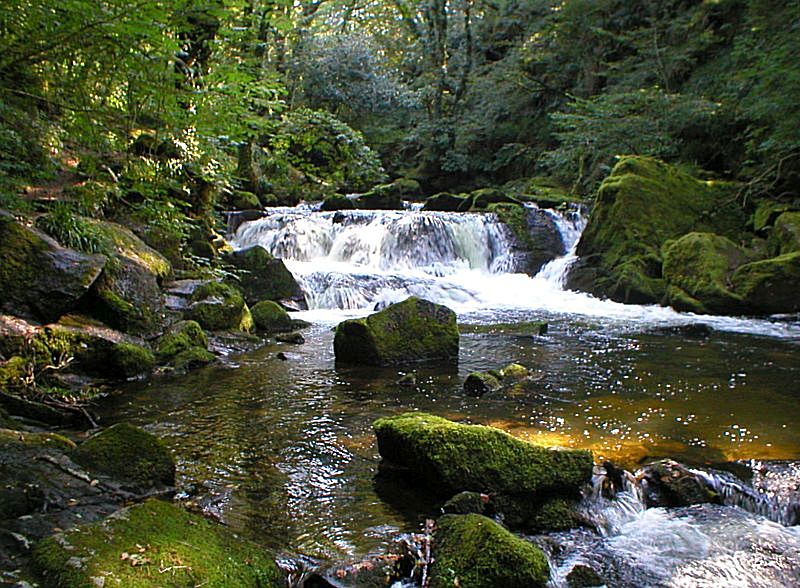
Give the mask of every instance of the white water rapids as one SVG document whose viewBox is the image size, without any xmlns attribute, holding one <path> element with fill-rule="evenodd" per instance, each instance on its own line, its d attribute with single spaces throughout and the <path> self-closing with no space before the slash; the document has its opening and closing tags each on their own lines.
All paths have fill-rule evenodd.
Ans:
<svg viewBox="0 0 800 588">
<path fill-rule="evenodd" d="M 534 211 L 544 215 L 561 238 L 561 256 L 548 263 L 533 277 L 521 273 L 521 254 L 509 230 L 492 214 L 408 211 L 359 211 L 319 212 L 304 204 L 295 208 L 272 208 L 263 219 L 243 223 L 230 240 L 237 250 L 259 244 L 275 256 L 283 259 L 304 290 L 309 310 L 307 318 L 322 322 L 338 322 L 342 317 L 363 314 L 413 295 L 449 306 L 461 316 L 488 323 L 500 312 L 532 312 L 593 317 L 606 321 L 649 326 L 675 326 L 700 323 L 722 330 L 778 337 L 800 338 L 800 325 L 778 321 L 686 314 L 656 305 L 626 305 L 563 289 L 567 271 L 576 258 L 574 250 L 586 222 L 580 211 Z"/>
</svg>

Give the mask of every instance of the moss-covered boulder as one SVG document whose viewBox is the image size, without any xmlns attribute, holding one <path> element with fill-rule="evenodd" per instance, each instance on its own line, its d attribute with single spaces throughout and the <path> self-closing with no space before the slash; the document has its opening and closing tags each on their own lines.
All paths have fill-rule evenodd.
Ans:
<svg viewBox="0 0 800 588">
<path fill-rule="evenodd" d="M 241 190 L 234 190 L 231 194 L 228 200 L 231 206 L 235 210 L 256 210 L 261 208 L 261 203 L 258 196 L 252 192 Z"/>
<path fill-rule="evenodd" d="M 54 321 L 64 314 L 75 309 L 101 273 L 106 263 L 106 257 L 101 255 L 88 255 L 62 247 L 51 238 L 38 230 L 22 224 L 6 211 L 0 211 L 0 311 L 45 322 Z"/>
<path fill-rule="evenodd" d="M 466 198 L 460 206 L 458 210 L 463 212 L 471 210 L 485 210 L 494 204 L 501 204 L 503 203 L 520 205 L 520 201 L 508 194 L 504 190 L 497 188 L 483 188 L 472 191 Z"/>
<path fill-rule="evenodd" d="M 691 232 L 709 232 L 730 238 L 735 243 L 740 243 L 746 219 L 735 198 L 736 185 L 723 182 L 700 180 L 672 166 L 651 158 L 632 156 L 621 159 L 600 187 L 590 219 L 577 248 L 580 259 L 570 272 L 568 287 L 587 291 L 622 302 L 635 303 L 660 303 L 665 296 L 667 285 L 662 276 L 662 247 L 665 242 Z"/>
<path fill-rule="evenodd" d="M 251 310 L 255 324 L 257 329 L 268 333 L 277 333 L 291 331 L 293 328 L 292 320 L 288 314 L 280 305 L 275 302 L 267 300 L 257 303 Z"/>
<path fill-rule="evenodd" d="M 400 178 L 388 184 L 383 184 L 376 186 L 366 193 L 358 197 L 355 202 L 356 206 L 361 209 L 378 210 L 401 210 L 403 207 L 403 200 L 420 196 L 421 190 L 419 183 L 415 180 L 407 178 Z"/>
<path fill-rule="evenodd" d="M 208 339 L 207 335 L 200 325 L 195 321 L 188 320 L 186 321 L 181 321 L 171 326 L 167 332 L 157 340 L 155 346 L 159 359 L 163 360 L 168 359 L 188 349 L 199 347 L 203 349 L 208 349 Z"/>
<path fill-rule="evenodd" d="M 500 389 L 502 385 L 499 379 L 495 376 L 491 374 L 482 372 L 472 372 L 467 377 L 463 385 L 463 389 L 466 394 L 471 396 L 480 397 L 488 393 L 494 392 Z"/>
<path fill-rule="evenodd" d="M 225 256 L 224 261 L 234 267 L 237 271 L 237 279 L 227 281 L 242 291 L 248 304 L 253 305 L 263 300 L 291 300 L 304 304 L 304 298 L 301 288 L 282 260 L 274 257 L 261 246 L 256 245 L 248 248 L 235 251 Z"/>
<path fill-rule="evenodd" d="M 91 471 L 105 475 L 132 488 L 141 489 L 175 485 L 175 463 L 169 449 L 155 436 L 127 423 L 118 423 L 92 436 L 77 447 L 72 453 L 71 458 Z"/>
<path fill-rule="evenodd" d="M 447 192 L 443 192 L 434 195 L 426 199 L 422 211 L 432 211 L 455 212 L 471 204 L 465 204 L 467 200 L 464 196 L 456 195 Z"/>
<path fill-rule="evenodd" d="M 86 308 L 92 315 L 113 327 L 129 333 L 148 335 L 158 332 L 163 325 L 166 315 L 164 297 L 159 284 L 172 275 L 172 266 L 165 257 L 147 245 L 127 228 L 109 222 L 93 221 L 93 225 L 110 245 L 112 257 L 92 287 L 92 296 Z"/>
<path fill-rule="evenodd" d="M 128 588 L 174 588 L 192 586 L 228 586 L 266 588 L 285 586 L 285 582 L 275 563 L 264 552 L 263 548 L 243 540 L 221 526 L 189 513 L 174 505 L 154 500 L 119 511 L 102 522 L 86 525 L 60 533 L 37 544 L 33 550 L 32 565 L 45 585 L 55 588 L 80 588 L 96 586 L 124 586 Z"/>
<path fill-rule="evenodd" d="M 351 210 L 355 209 L 356 207 L 354 200 L 344 195 L 338 194 L 333 194 L 333 195 L 326 197 L 323 201 L 320 208 L 321 211 L 328 211 Z"/>
<path fill-rule="evenodd" d="M 396 365 L 413 362 L 435 360 L 454 360 L 458 357 L 459 335 L 455 313 L 446 307 L 416 297 L 412 297 L 402 302 L 394 304 L 379 312 L 364 318 L 344 321 L 337 326 L 334 339 L 334 351 L 338 362 L 370 365 Z"/>
<path fill-rule="evenodd" d="M 548 448 L 515 438 L 501 430 L 486 426 L 459 424 L 443 418 L 423 413 L 407 413 L 377 420 L 374 424 L 380 455 L 394 465 L 405 469 L 437 495 L 447 497 L 465 490 L 499 494 L 529 502 L 538 502 L 554 494 L 569 496 L 576 495 L 581 485 L 590 480 L 593 466 L 592 455 L 587 451 Z"/>
<path fill-rule="evenodd" d="M 786 212 L 777 218 L 769 236 L 769 247 L 772 254 L 776 256 L 797 251 L 800 251 L 800 212 Z"/>
<path fill-rule="evenodd" d="M 753 313 L 762 314 L 789 313 L 800 311 L 800 255 L 800 250 L 768 259 L 743 265 L 734 272 L 731 278 L 731 282 L 736 293 L 741 296 L 744 302 Z"/>
<path fill-rule="evenodd" d="M 753 229 L 756 233 L 765 234 L 774 224 L 778 217 L 786 212 L 796 210 L 791 204 L 772 200 L 762 200 L 757 204 L 756 209 L 751 218 Z"/>
<path fill-rule="evenodd" d="M 191 297 L 191 303 L 187 310 L 186 315 L 188 319 L 195 321 L 203 328 L 213 331 L 224 330 L 238 330 L 249 332 L 253 326 L 252 316 L 241 293 L 235 288 L 227 284 L 215 282 L 210 282 L 202 285 L 195 290 Z"/>
<path fill-rule="evenodd" d="M 544 587 L 549 579 L 550 571 L 546 556 L 539 548 L 528 542 L 518 538 L 489 518 L 476 514 L 445 515 L 436 522 L 438 527 L 434 536 L 434 562 L 431 568 L 431 588 L 451 588 L 457 586 L 468 588 L 525 588 Z"/>
<path fill-rule="evenodd" d="M 692 232 L 674 241 L 668 241 L 663 248 L 663 276 L 667 284 L 666 302 L 678 310 L 700 313 L 729 314 L 742 313 L 745 308 L 742 298 L 732 290 L 731 277 L 736 268 L 750 260 L 749 253 L 725 237 L 708 233 Z"/>
</svg>

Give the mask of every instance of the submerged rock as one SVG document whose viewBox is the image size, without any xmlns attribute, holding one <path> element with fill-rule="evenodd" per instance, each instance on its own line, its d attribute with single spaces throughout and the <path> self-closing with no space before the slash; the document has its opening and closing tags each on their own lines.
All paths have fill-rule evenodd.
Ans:
<svg viewBox="0 0 800 588">
<path fill-rule="evenodd" d="M 236 279 L 229 279 L 230 284 L 241 290 L 248 304 L 253 305 L 264 300 L 281 300 L 285 299 L 294 300 L 304 305 L 304 298 L 301 288 L 282 260 L 274 257 L 265 249 L 258 245 L 235 251 L 225 256 L 224 261 L 232 266 L 238 271 Z"/>
<path fill-rule="evenodd" d="M 166 502 L 149 500 L 144 503 L 121 510 L 101 522 L 83 526 L 59 533 L 37 544 L 32 555 L 33 568 L 49 587 L 72 588 L 109 585 L 138 587 L 177 586 L 229 586 L 263 588 L 284 586 L 285 582 L 274 561 L 265 555 L 263 548 L 240 538 L 224 528 Z"/>
<path fill-rule="evenodd" d="M 567 286 L 627 303 L 660 303 L 666 293 L 666 283 L 662 276 L 662 247 L 666 241 L 677 238 L 693 231 L 714 233 L 739 242 L 745 225 L 745 218 L 734 197 L 736 186 L 729 183 L 699 180 L 676 168 L 652 158 L 634 156 L 621 159 L 600 187 L 590 219 L 577 248 L 580 258 L 570 273 Z"/>
<path fill-rule="evenodd" d="M 642 486 L 644 491 L 645 501 L 648 507 L 675 507 L 706 503 L 719 503 L 719 496 L 711 490 L 702 478 L 682 465 L 671 460 L 664 460 L 649 465 L 636 472 L 636 477 L 643 480 Z"/>
<path fill-rule="evenodd" d="M 445 515 L 437 521 L 438 528 L 434 537 L 434 562 L 431 568 L 431 588 L 441 588 L 457 586 L 473 588 L 529 588 L 546 586 L 550 573 L 547 559 L 541 549 L 528 542 L 518 538 L 490 519 L 477 514 Z"/>
<path fill-rule="evenodd" d="M 500 380 L 491 374 L 482 372 L 472 372 L 467 377 L 464 383 L 463 387 L 465 394 L 476 397 L 480 397 L 485 394 L 499 390 L 502 386 Z"/>
<path fill-rule="evenodd" d="M 189 320 L 190 321 L 182 321 L 171 326 L 167 333 L 158 339 L 155 345 L 159 361 L 168 364 L 176 370 L 189 369 L 207 364 L 214 360 L 214 355 L 208 351 L 209 339 L 198 322 Z"/>
<path fill-rule="evenodd" d="M 571 571 L 567 575 L 566 580 L 569 588 L 589 588 L 603 586 L 606 584 L 593 568 L 583 564 L 578 564 L 573 567 Z"/>
<path fill-rule="evenodd" d="M 0 311 L 45 322 L 55 321 L 62 315 L 75 309 L 102 271 L 106 263 L 106 257 L 102 255 L 88 255 L 62 247 L 53 239 L 36 229 L 23 225 L 7 212 L 0 210 Z"/>
<path fill-rule="evenodd" d="M 464 491 L 500 494 L 530 503 L 538 502 L 552 495 L 575 496 L 582 485 L 591 479 L 593 465 L 591 452 L 581 450 L 551 449 L 518 439 L 498 429 L 479 425 L 465 425 L 425 413 L 406 413 L 395 416 L 378 419 L 374 424 L 380 454 L 386 460 L 405 469 L 409 475 L 443 498 Z"/>
<path fill-rule="evenodd" d="M 170 451 L 157 437 L 127 423 L 118 423 L 92 436 L 76 448 L 71 455 L 71 459 L 94 472 L 104 474 L 133 488 L 142 490 L 175 485 L 175 463 Z"/>
<path fill-rule="evenodd" d="M 433 360 L 454 360 L 458 357 L 459 335 L 455 313 L 448 308 L 416 297 L 411 297 L 365 318 L 344 321 L 335 328 L 334 349 L 337 361 L 369 365 L 396 365 L 413 362 Z"/>
</svg>

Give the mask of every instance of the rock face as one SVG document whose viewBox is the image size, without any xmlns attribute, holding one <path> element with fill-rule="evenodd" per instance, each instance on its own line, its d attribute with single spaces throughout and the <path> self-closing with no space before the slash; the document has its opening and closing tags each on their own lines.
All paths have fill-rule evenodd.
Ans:
<svg viewBox="0 0 800 588">
<path fill-rule="evenodd" d="M 413 362 L 433 360 L 454 360 L 458 357 L 459 337 L 455 313 L 446 307 L 416 297 L 412 297 L 365 318 L 347 320 L 337 326 L 334 341 L 334 349 L 337 361 L 369 365 L 396 365 Z"/>
<path fill-rule="evenodd" d="M 8 212 L 0 211 L 0 311 L 45 322 L 55 321 L 64 314 L 74 309 L 100 274 L 107 261 L 103 255 L 88 255 L 61 247 L 51 238 L 37 230 L 20 224 Z"/>
<path fill-rule="evenodd" d="M 461 491 L 473 491 L 499 494 L 529 502 L 538 502 L 552 495 L 574 496 L 582 484 L 590 480 L 593 466 L 592 455 L 587 451 L 550 449 L 517 439 L 500 430 L 485 426 L 460 424 L 425 413 L 406 413 L 377 420 L 374 424 L 380 454 L 386 460 L 405 469 L 437 495 L 447 498 Z"/>
<path fill-rule="evenodd" d="M 493 588 L 501 586 L 508 588 L 529 588 L 546 586 L 550 573 L 546 557 L 540 549 L 532 544 L 516 537 L 489 518 L 476 514 L 446 515 L 437 520 L 438 528 L 434 537 L 434 562 L 431 568 L 431 588 L 443 588 L 457 586 L 476 588 Z"/>
<path fill-rule="evenodd" d="M 118 423 L 91 437 L 80 445 L 71 455 L 73 460 L 93 472 L 104 474 L 135 489 L 146 489 L 175 485 L 175 465 L 171 453 L 157 437 L 126 423 Z"/>
<path fill-rule="evenodd" d="M 701 181 L 660 161 L 643 157 L 626 157 L 619 162 L 600 187 L 592 214 L 577 249 L 580 259 L 569 275 L 568 286 L 625 303 L 660 303 L 664 297 L 667 286 L 662 276 L 662 247 L 666 241 L 678 238 L 693 231 L 715 233 L 738 242 L 746 219 L 736 203 L 734 185 L 710 181 Z"/>
<path fill-rule="evenodd" d="M 663 249 L 663 276 L 667 284 L 666 302 L 678 310 L 700 313 L 731 314 L 743 312 L 745 307 L 742 297 L 732 291 L 730 279 L 735 269 L 750 259 L 750 255 L 743 249 L 725 237 L 707 233 L 690 233 L 674 241 L 667 242 Z"/>
<path fill-rule="evenodd" d="M 102 522 L 86 525 L 60 533 L 37 544 L 33 552 L 32 563 L 34 569 L 44 581 L 42 585 L 58 588 L 75 588 L 89 586 L 127 586 L 134 587 L 179 586 L 233 586 L 259 588 L 279 587 L 286 584 L 274 562 L 264 555 L 262 548 L 239 538 L 225 529 L 166 502 L 149 500 L 144 503 L 121 510 Z"/>
<path fill-rule="evenodd" d="M 253 305 L 263 300 L 280 300 L 287 299 L 305 303 L 301 288 L 282 260 L 275 258 L 261 246 L 257 245 L 233 252 L 225 257 L 225 261 L 235 267 L 240 273 L 234 285 L 241 289 L 248 304 Z"/>
</svg>

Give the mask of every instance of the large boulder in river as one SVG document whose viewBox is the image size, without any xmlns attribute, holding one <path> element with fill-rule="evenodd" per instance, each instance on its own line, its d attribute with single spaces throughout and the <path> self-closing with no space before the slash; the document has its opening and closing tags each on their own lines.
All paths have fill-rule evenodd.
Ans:
<svg viewBox="0 0 800 588">
<path fill-rule="evenodd" d="M 305 301 L 301 288 L 282 260 L 274 257 L 265 249 L 258 245 L 235 251 L 225 256 L 224 261 L 234 267 L 237 271 L 236 278 L 228 281 L 239 288 L 243 293 L 248 304 L 253 305 L 263 300 L 290 300 L 301 304 Z"/>
<path fill-rule="evenodd" d="M 390 183 L 378 185 L 366 193 L 358 197 L 355 201 L 356 206 L 361 209 L 380 210 L 401 210 L 403 207 L 403 200 L 420 195 L 421 191 L 419 183 L 415 180 L 407 178 L 400 178 Z"/>
<path fill-rule="evenodd" d="M 369 365 L 397 365 L 413 362 L 433 360 L 453 360 L 457 358 L 459 347 L 459 334 L 455 313 L 448 308 L 416 297 L 412 297 L 402 302 L 391 305 L 383 310 L 364 318 L 347 320 L 337 326 L 334 339 L 334 350 L 337 361 Z"/>
<path fill-rule="evenodd" d="M 165 257 L 147 245 L 127 228 L 111 222 L 93 221 L 94 225 L 109 245 L 113 256 L 92 288 L 92 298 L 89 308 L 92 314 L 115 328 L 131 333 L 149 335 L 159 332 L 163 326 L 166 314 L 165 301 L 159 285 L 172 274 L 172 266 Z"/>
<path fill-rule="evenodd" d="M 45 585 L 55 588 L 74 588 L 88 586 L 125 586 L 141 588 L 163 586 L 235 586 L 245 588 L 276 588 L 285 585 L 285 580 L 272 559 L 266 555 L 263 548 L 240 538 L 222 526 L 190 513 L 173 504 L 152 499 L 119 511 L 102 521 L 63 531 L 37 544 L 32 553 L 32 567 Z"/>
<path fill-rule="evenodd" d="M 800 311 L 800 250 L 768 259 L 757 261 L 740 266 L 731 277 L 731 281 L 734 291 L 741 296 L 745 303 L 754 313 L 761 314 L 791 313 Z"/>
<path fill-rule="evenodd" d="M 191 303 L 187 310 L 186 315 L 188 319 L 195 321 L 203 328 L 213 331 L 230 330 L 237 330 L 247 332 L 251 331 L 254 325 L 251 313 L 241 293 L 235 288 L 225 283 L 209 282 L 198 287 L 191 296 Z"/>
<path fill-rule="evenodd" d="M 662 247 L 666 241 L 680 237 L 690 232 L 709 232 L 730 238 L 735 243 L 740 243 L 746 219 L 736 200 L 737 185 L 721 182 L 700 180 L 672 166 L 651 158 L 632 156 L 621 159 L 600 187 L 590 219 L 577 248 L 580 258 L 570 273 L 567 287 L 583 290 L 625 303 L 660 303 L 666 292 L 666 283 L 662 276 Z"/>
<path fill-rule="evenodd" d="M 41 232 L 16 221 L 14 217 L 5 211 L 0 211 L 0 311 L 45 322 L 53 321 L 75 308 L 101 273 L 107 259 L 101 255 L 89 255 L 59 246 L 53 239 Z"/>
<path fill-rule="evenodd" d="M 511 497 L 526 502 L 539 502 L 554 495 L 574 496 L 578 493 L 580 486 L 591 479 L 593 464 L 592 455 L 589 451 L 548 448 L 515 438 L 501 430 L 486 426 L 461 424 L 425 413 L 405 413 L 399 415 L 378 419 L 374 424 L 380 454 L 387 461 L 402 468 L 438 496 L 447 497 L 463 491 L 474 491 Z"/>
<path fill-rule="evenodd" d="M 545 264 L 566 253 L 564 242 L 559 230 L 552 217 L 546 211 L 536 208 L 528 208 L 518 204 L 501 203 L 490 205 L 489 210 L 495 213 L 500 221 L 511 231 L 515 238 L 518 256 L 521 257 L 521 269 L 532 276 L 539 272 Z"/>
<path fill-rule="evenodd" d="M 692 232 L 674 241 L 666 242 L 663 251 L 663 276 L 667 284 L 666 302 L 678 310 L 700 313 L 731 314 L 744 312 L 745 306 L 741 296 L 732 291 L 730 279 L 736 268 L 750 260 L 749 253 L 725 237 L 709 233 Z"/>
<path fill-rule="evenodd" d="M 473 588 L 527 588 L 544 587 L 548 582 L 550 573 L 548 561 L 541 549 L 528 541 L 518 538 L 489 518 L 476 514 L 461 515 L 445 515 L 437 521 L 437 529 L 434 536 L 433 564 L 431 568 L 430 588 L 447 588 L 457 586 Z"/>
</svg>

